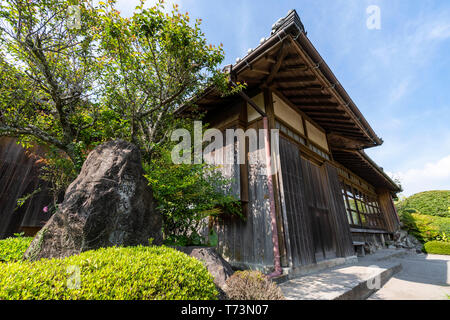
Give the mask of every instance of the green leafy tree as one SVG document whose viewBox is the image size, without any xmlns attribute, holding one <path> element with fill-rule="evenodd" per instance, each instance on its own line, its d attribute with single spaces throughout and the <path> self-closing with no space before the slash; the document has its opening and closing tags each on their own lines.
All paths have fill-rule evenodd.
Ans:
<svg viewBox="0 0 450 320">
<path fill-rule="evenodd" d="M 240 202 L 232 195 L 230 187 L 231 181 L 223 177 L 217 167 L 205 164 L 174 164 L 171 160 L 171 148 L 158 146 L 155 150 L 159 157 L 153 157 L 151 162 L 145 166 L 146 176 L 152 189 L 160 211 L 163 217 L 163 233 L 167 244 L 186 245 L 202 245 L 207 244 L 204 231 L 211 219 L 219 219 L 224 215 L 233 216 L 243 218 Z M 211 246 L 213 241 L 210 241 Z"/>
<path fill-rule="evenodd" d="M 91 1 L 81 0 L 74 6 L 73 1 L 55 0 L 38 1 L 13 0 L 0 2 L 0 120 L 0 135 L 19 137 L 23 143 L 34 141 L 56 147 L 67 155 L 78 170 L 82 165 L 87 150 L 109 138 L 122 138 L 133 142 L 142 148 L 145 158 L 149 160 L 152 148 L 165 140 L 175 123 L 173 111 L 208 86 L 213 85 L 227 94 L 240 89 L 227 90 L 227 77 L 218 68 L 223 59 L 223 48 L 209 45 L 200 29 L 200 19 L 191 24 L 189 14 L 181 14 L 176 5 L 170 13 L 166 13 L 162 0 L 151 8 L 144 8 L 143 0 L 130 18 L 123 18 L 115 8 L 116 1 L 99 2 L 98 6 L 91 6 Z M 79 24 L 74 27 L 71 22 L 74 18 L 74 7 Z"/>
<path fill-rule="evenodd" d="M 95 39 L 92 26 L 97 24 L 99 20 L 96 10 L 89 6 L 87 1 L 82 1 L 78 4 L 77 19 L 79 18 L 80 27 L 73 27 L 70 23 L 74 13 L 67 9 L 72 4 L 68 1 L 53 0 L 39 1 L 13 0 L 0 2 L 0 135 L 19 137 L 24 144 L 34 141 L 40 144 L 50 145 L 57 148 L 70 158 L 74 166 L 80 167 L 84 159 L 80 150 L 92 143 L 93 132 L 99 128 L 95 126 L 101 108 L 95 103 L 97 94 L 96 81 L 99 74 L 99 65 L 96 52 Z"/>
<path fill-rule="evenodd" d="M 0 135 L 17 137 L 25 147 L 32 143 L 49 146 L 49 152 L 44 160 L 43 177 L 53 183 L 56 194 L 63 191 L 80 169 L 88 152 L 97 145 L 109 139 L 120 138 L 134 142 L 142 149 L 145 161 L 151 161 L 151 153 L 154 147 L 164 142 L 170 132 L 178 123 L 172 112 L 208 86 L 214 85 L 224 93 L 231 93 L 241 88 L 228 90 L 226 75 L 217 68 L 223 59 L 223 48 L 209 45 L 200 29 L 200 20 L 191 23 L 188 14 L 181 14 L 176 6 L 166 14 L 162 0 L 151 8 L 144 8 L 143 0 L 130 18 L 123 18 L 115 8 L 116 1 L 99 2 L 95 7 L 88 1 L 47 0 L 43 1 L 12 0 L 0 2 Z"/>
<path fill-rule="evenodd" d="M 130 129 L 126 138 L 138 145 L 144 150 L 144 156 L 150 160 L 153 148 L 165 142 L 169 134 L 176 124 L 173 112 L 181 105 L 189 103 L 189 99 L 197 94 L 207 86 L 214 85 L 225 94 L 236 90 L 227 91 L 226 75 L 217 68 L 224 58 L 222 47 L 216 47 L 208 44 L 200 28 L 201 21 L 197 20 L 191 25 L 188 13 L 181 14 L 176 4 L 170 13 L 165 12 L 163 1 L 159 1 L 154 7 L 144 8 L 143 0 L 131 18 L 123 18 L 110 2 L 101 4 L 100 9 L 102 21 L 101 40 L 102 55 L 107 56 L 107 61 L 104 65 L 105 70 L 103 80 L 105 90 L 104 103 L 128 122 Z"/>
</svg>

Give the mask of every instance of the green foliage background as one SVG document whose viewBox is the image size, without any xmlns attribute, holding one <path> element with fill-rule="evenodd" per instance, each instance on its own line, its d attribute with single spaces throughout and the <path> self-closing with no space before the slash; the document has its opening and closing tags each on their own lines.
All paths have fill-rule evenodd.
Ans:
<svg viewBox="0 0 450 320">
<path fill-rule="evenodd" d="M 446 217 L 450 218 L 450 190 L 440 190 L 438 191 L 428 191 L 415 194 L 399 202 L 397 206 L 399 210 L 419 213 L 433 216 Z"/>
<path fill-rule="evenodd" d="M 215 233 L 211 234 L 208 240 L 201 234 L 201 230 L 207 227 L 209 219 L 220 218 L 221 214 L 232 215 L 243 218 L 241 204 L 231 193 L 231 180 L 223 177 L 216 167 L 205 164 L 174 164 L 171 159 L 170 148 L 159 149 L 159 155 L 148 164 L 144 166 L 149 184 L 152 188 L 159 212 L 163 215 L 163 232 L 166 244 L 183 246 L 196 245 L 214 245 Z"/>
<path fill-rule="evenodd" d="M 396 205 L 400 218 L 406 230 L 424 244 L 424 249 L 427 253 L 444 254 L 449 254 L 448 248 L 450 241 L 450 191 L 446 190 L 440 191 L 427 191 L 416 194 L 397 202 Z"/>
<path fill-rule="evenodd" d="M 404 224 L 406 229 L 420 241 L 424 243 L 430 241 L 440 239 L 445 235 L 450 235 L 450 218 L 437 217 L 415 213 L 410 213 L 405 211 L 400 214 L 401 220 Z"/>
</svg>

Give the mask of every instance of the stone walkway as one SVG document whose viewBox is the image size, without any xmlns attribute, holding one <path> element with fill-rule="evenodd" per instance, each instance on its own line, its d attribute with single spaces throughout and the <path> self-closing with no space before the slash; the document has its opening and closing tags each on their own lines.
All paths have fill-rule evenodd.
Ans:
<svg viewBox="0 0 450 320">
<path fill-rule="evenodd" d="M 403 267 L 402 271 L 393 276 L 382 288 L 371 296 L 368 300 L 437 300 L 448 299 L 446 295 L 450 295 L 450 256 L 438 255 L 430 255 L 420 254 L 418 255 L 409 255 L 405 256 L 400 259 Z"/>
<path fill-rule="evenodd" d="M 339 266 L 289 280 L 279 285 L 287 299 L 294 300 L 327 300 L 350 299 L 366 299 L 375 300 L 384 299 L 388 300 L 403 299 L 422 299 L 426 300 L 447 299 L 446 295 L 450 293 L 450 257 L 433 255 L 417 254 L 401 249 L 383 249 L 374 254 L 359 258 L 357 263 Z"/>
<path fill-rule="evenodd" d="M 281 289 L 287 300 L 322 300 L 365 299 L 369 296 L 388 280 L 392 275 L 401 270 L 401 264 L 397 261 L 389 261 L 398 257 L 407 254 L 407 250 L 387 250 L 380 250 L 374 254 L 359 258 L 357 263 L 338 266 L 309 274 L 304 276 L 294 278 L 280 284 Z"/>
</svg>

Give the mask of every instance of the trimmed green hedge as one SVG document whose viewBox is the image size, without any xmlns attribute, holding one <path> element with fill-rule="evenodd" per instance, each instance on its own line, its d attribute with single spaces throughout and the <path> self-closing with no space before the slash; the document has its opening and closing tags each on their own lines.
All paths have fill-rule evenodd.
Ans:
<svg viewBox="0 0 450 320">
<path fill-rule="evenodd" d="M 433 254 L 450 255 L 450 242 L 436 241 L 431 241 L 424 244 L 424 251 L 428 253 Z"/>
<path fill-rule="evenodd" d="M 9 262 L 22 260 L 24 254 L 26 250 L 29 246 L 33 238 L 31 237 L 27 237 L 15 236 L 17 237 L 12 237 L 4 239 L 5 240 L 0 240 L 0 262 Z"/>
<path fill-rule="evenodd" d="M 201 262 L 172 248 L 152 246 L 150 247 L 138 246 L 136 247 L 118 247 L 104 248 L 61 259 L 44 259 L 33 262 L 26 261 L 5 263 L 0 267 L 0 300 L 34 299 L 43 300 L 51 299 L 128 300 L 145 300 L 149 299 L 178 300 L 192 299 L 197 300 L 216 299 L 218 293 L 214 284 L 213 279 Z"/>
<path fill-rule="evenodd" d="M 407 211 L 399 212 L 401 220 L 404 224 L 408 232 L 414 236 L 423 243 L 439 239 L 441 237 L 444 235 L 450 235 L 450 218 L 439 217 L 419 214 L 417 213 L 410 213 Z"/>
<path fill-rule="evenodd" d="M 415 212 L 427 215 L 446 217 L 450 218 L 450 190 L 442 190 L 440 191 L 428 191 L 415 194 L 401 201 L 397 205 L 399 211 L 406 210 L 411 213 Z"/>
</svg>

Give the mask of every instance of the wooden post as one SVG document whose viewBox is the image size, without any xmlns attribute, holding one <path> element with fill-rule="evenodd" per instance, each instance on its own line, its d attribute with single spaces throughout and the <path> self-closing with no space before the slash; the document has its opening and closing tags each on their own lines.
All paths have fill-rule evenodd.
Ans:
<svg viewBox="0 0 450 320">
<path fill-rule="evenodd" d="M 285 237 L 283 225 L 282 212 L 279 194 L 279 180 L 278 178 L 279 172 L 275 172 L 272 176 L 274 194 L 275 196 L 275 208 L 277 224 L 277 228 L 280 256 L 282 266 L 288 266 L 288 258 L 287 254 Z M 274 110 L 272 93 L 270 89 L 264 87 L 263 91 L 265 108 L 267 116 L 268 122 L 269 134 L 271 129 L 275 129 L 275 117 Z M 276 163 L 277 159 L 271 159 L 278 167 L 280 163 Z M 272 154 L 273 157 L 273 150 L 271 150 Z"/>
</svg>

